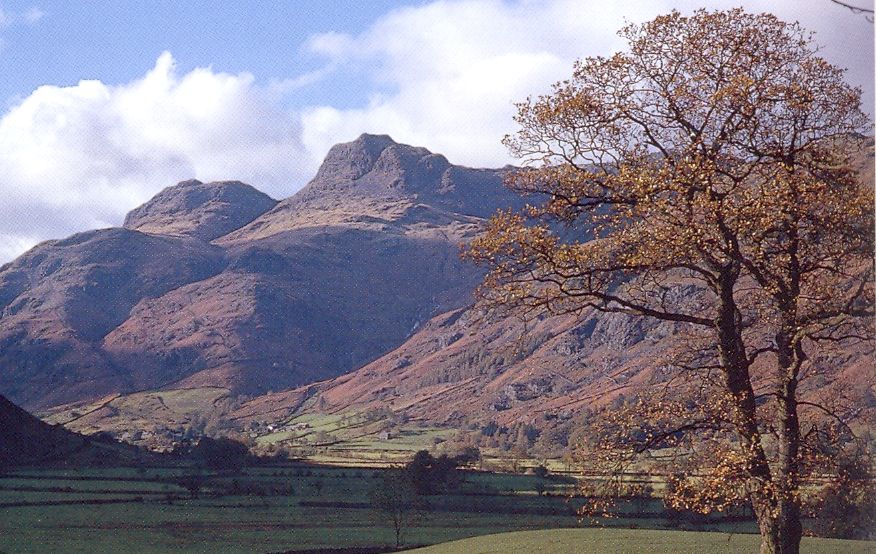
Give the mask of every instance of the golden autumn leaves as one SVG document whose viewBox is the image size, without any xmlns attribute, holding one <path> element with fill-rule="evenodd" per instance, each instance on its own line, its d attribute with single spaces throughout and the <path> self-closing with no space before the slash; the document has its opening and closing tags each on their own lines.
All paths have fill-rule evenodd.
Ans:
<svg viewBox="0 0 876 554">
<path fill-rule="evenodd" d="M 572 78 L 554 85 L 553 93 L 518 104 L 519 131 L 504 141 L 526 167 L 509 176 L 508 185 L 534 199 L 523 213 L 499 213 L 466 254 L 490 269 L 481 291 L 485 303 L 566 314 L 589 308 L 672 321 L 699 329 L 709 377 L 708 394 L 681 411 L 664 397 L 653 406 L 638 406 L 640 421 L 614 422 L 616 447 L 635 425 L 660 420 L 662 430 L 684 429 L 688 438 L 721 435 L 722 439 L 699 453 L 696 440 L 682 440 L 690 467 L 673 489 L 684 492 L 685 506 L 719 510 L 734 502 L 752 501 L 765 534 L 789 536 L 786 552 L 799 546 L 799 487 L 816 447 L 806 442 L 825 414 L 798 408 L 808 357 L 828 335 L 833 343 L 872 338 L 873 274 L 873 185 L 860 183 L 850 157 L 863 143 L 857 133 L 870 125 L 860 109 L 860 92 L 844 83 L 841 71 L 820 58 L 799 25 L 785 23 L 768 14 L 750 15 L 738 9 L 724 12 L 699 11 L 689 18 L 674 12 L 643 25 L 630 25 L 619 32 L 630 43 L 627 51 L 605 58 L 588 58 L 577 63 Z M 680 282 L 695 282 L 700 302 L 668 302 Z M 696 402 L 708 402 L 724 411 L 704 420 Z M 603 445 L 605 468 L 618 461 L 618 451 Z M 763 543 L 768 546 L 784 539 L 775 536 Z"/>
</svg>

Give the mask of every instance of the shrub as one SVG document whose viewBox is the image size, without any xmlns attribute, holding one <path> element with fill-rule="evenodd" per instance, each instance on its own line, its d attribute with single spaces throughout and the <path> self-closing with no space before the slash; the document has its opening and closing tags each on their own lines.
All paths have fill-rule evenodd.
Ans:
<svg viewBox="0 0 876 554">
<path fill-rule="evenodd" d="M 210 469 L 225 470 L 239 470 L 245 467 L 249 454 L 248 448 L 242 443 L 226 438 L 213 439 L 208 437 L 202 437 L 193 451 L 194 458 Z"/>
</svg>

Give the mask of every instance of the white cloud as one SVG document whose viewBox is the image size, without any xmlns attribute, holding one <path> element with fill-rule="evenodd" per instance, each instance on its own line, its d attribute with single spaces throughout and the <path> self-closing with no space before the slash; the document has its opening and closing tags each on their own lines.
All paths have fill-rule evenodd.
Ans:
<svg viewBox="0 0 876 554">
<path fill-rule="evenodd" d="M 34 6 L 26 11 L 23 15 L 24 18 L 27 23 L 32 24 L 37 22 L 43 18 L 46 14 L 41 8 Z"/>
<path fill-rule="evenodd" d="M 120 224 L 125 213 L 166 186 L 191 176 L 202 180 L 239 179 L 275 196 L 288 196 L 309 177 L 314 168 L 303 163 L 299 126 L 294 116 L 277 108 L 270 92 L 255 85 L 252 74 L 231 75 L 201 68 L 179 76 L 171 55 L 165 52 L 144 77 L 125 85 L 110 86 L 98 81 L 82 81 L 70 87 L 42 86 L 12 108 L 0 120 L 0 193 L 5 201 L 0 213 L 0 260 L 37 240 L 62 237 L 76 231 Z"/>
<path fill-rule="evenodd" d="M 338 141 L 349 140 L 362 131 L 389 133 L 397 140 L 423 145 L 447 155 L 454 162 L 480 166 L 499 166 L 512 161 L 500 141 L 505 134 L 514 130 L 514 103 L 529 95 L 547 90 L 548 85 L 569 75 L 573 60 L 584 54 L 607 53 L 621 46 L 615 31 L 623 25 L 625 13 L 646 19 L 668 10 L 668 2 L 640 1 L 601 4 L 594 10 L 591 3 L 571 0 L 508 3 L 497 0 L 472 0 L 468 1 L 444 1 L 392 11 L 359 36 L 329 33 L 311 38 L 309 51 L 349 65 L 367 64 L 376 68 L 376 86 L 389 92 L 373 95 L 366 106 L 342 110 L 328 105 L 309 107 L 303 114 L 303 140 L 310 151 L 318 155 Z"/>
<path fill-rule="evenodd" d="M 800 20 L 806 28 L 817 31 L 816 38 L 829 62 L 850 67 L 849 81 L 865 86 L 864 108 L 873 111 L 873 28 L 866 21 L 824 0 L 779 3 L 768 0 L 630 0 L 623 2 L 598 2 L 594 0 L 501 1 L 497 0 L 440 0 L 429 4 L 395 10 L 377 20 L 371 27 L 358 35 L 327 33 L 310 38 L 308 49 L 340 66 L 373 68 L 375 91 L 363 106 L 341 109 L 328 105 L 316 105 L 303 110 L 303 140 L 309 151 L 319 158 L 335 142 L 350 140 L 363 131 L 388 133 L 400 141 L 423 145 L 447 155 L 453 162 L 494 167 L 511 161 L 500 141 L 503 135 L 515 129 L 513 103 L 546 90 L 551 83 L 570 77 L 573 60 L 583 56 L 606 55 L 624 47 L 616 32 L 627 22 L 643 22 L 675 8 L 686 14 L 705 5 L 708 9 L 728 9 L 741 4 L 752 12 L 771 11 L 788 21 Z"/>
<path fill-rule="evenodd" d="M 357 35 L 333 32 L 310 37 L 303 56 L 324 59 L 325 65 L 300 76 L 259 85 L 249 73 L 233 75 L 203 68 L 179 75 L 168 52 L 141 78 L 121 86 L 86 80 L 69 87 L 43 86 L 7 109 L 0 121 L 0 264 L 34 242 L 100 226 L 120 224 L 123 214 L 166 186 L 186 178 L 243 180 L 277 197 L 288 196 L 308 180 L 330 147 L 365 132 L 388 133 L 398 140 L 446 154 L 452 162 L 476 166 L 500 166 L 513 161 L 499 141 L 515 128 L 513 103 L 547 90 L 551 83 L 569 77 L 573 61 L 580 56 L 608 54 L 624 46 L 616 32 L 626 21 L 643 22 L 674 8 L 687 13 L 705 4 L 709 9 L 734 7 L 740 3 L 750 11 L 774 11 L 782 20 L 797 20 L 816 33 L 828 61 L 850 67 L 849 81 L 865 86 L 865 107 L 873 108 L 873 27 L 861 18 L 825 0 L 779 3 L 769 0 L 632 0 L 600 3 L 594 0 L 438 0 L 432 3 L 390 11 Z M 318 82 L 316 89 L 339 85 L 345 107 L 297 92 Z M 0 14 L 0 26 L 27 21 L 27 14 Z M 30 19 L 38 20 L 42 12 L 37 8 Z"/>
<path fill-rule="evenodd" d="M 24 236 L 12 234 L 4 234 L 0 233 L 0 266 L 2 266 L 5 262 L 14 258 L 34 246 L 40 241 L 36 238 L 32 236 Z"/>
</svg>

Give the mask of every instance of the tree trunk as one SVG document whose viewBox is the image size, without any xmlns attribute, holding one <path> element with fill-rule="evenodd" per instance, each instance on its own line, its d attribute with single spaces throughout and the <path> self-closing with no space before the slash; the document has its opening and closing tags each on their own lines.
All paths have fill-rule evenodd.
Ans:
<svg viewBox="0 0 876 554">
<path fill-rule="evenodd" d="M 751 499 L 759 526 L 761 538 L 760 554 L 799 554 L 802 527 L 799 504 L 794 499 L 798 487 L 797 460 L 799 445 L 799 427 L 796 398 L 796 361 L 790 333 L 782 332 L 777 337 L 778 363 L 784 378 L 779 400 L 780 415 L 777 424 L 779 462 L 773 473 L 765 454 L 757 421 L 756 407 L 744 342 L 741 331 L 740 318 L 733 294 L 737 273 L 730 271 L 722 273 L 722 281 L 719 288 L 720 304 L 718 323 L 718 349 L 725 376 L 727 389 L 735 400 L 738 411 L 736 424 L 740 437 L 749 451 L 750 475 L 762 483 L 766 482 L 779 490 L 756 493 Z"/>
<path fill-rule="evenodd" d="M 400 515 L 394 520 L 395 539 L 396 541 L 395 548 L 397 551 L 401 549 L 402 541 L 402 528 L 403 528 L 401 520 L 401 516 Z"/>
<path fill-rule="evenodd" d="M 802 535 L 801 511 L 798 498 L 799 486 L 799 461 L 800 433 L 797 400 L 797 373 L 805 355 L 799 345 L 792 340 L 794 323 L 791 317 L 793 306 L 783 305 L 783 321 L 775 337 L 777 372 L 782 380 L 777 395 L 778 416 L 776 423 L 776 433 L 778 456 L 771 478 L 772 489 L 754 499 L 761 537 L 760 554 L 799 554 Z"/>
<path fill-rule="evenodd" d="M 759 507 L 755 506 L 761 537 L 760 554 L 799 554 L 802 535 L 802 528 L 799 505 L 792 501 L 777 503 L 765 503 Z"/>
</svg>

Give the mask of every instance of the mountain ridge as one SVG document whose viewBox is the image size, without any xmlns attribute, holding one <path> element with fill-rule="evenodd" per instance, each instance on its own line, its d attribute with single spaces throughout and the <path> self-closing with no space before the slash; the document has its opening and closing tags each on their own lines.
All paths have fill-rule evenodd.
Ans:
<svg viewBox="0 0 876 554">
<path fill-rule="evenodd" d="M 275 206 L 277 201 L 251 187 L 238 181 L 222 181 L 207 183 L 192 179 L 164 189 L 144 204 L 132 210 L 126 215 L 123 228 L 154 234 L 188 236 L 193 236 L 208 242 L 225 235 L 245 225 Z"/>
<path fill-rule="evenodd" d="M 388 137 L 366 135 L 336 148 L 312 181 L 295 196 L 278 202 L 243 226 L 208 242 L 193 236 L 152 235 L 124 229 L 92 233 L 91 240 L 108 235 L 121 243 L 154 241 L 167 246 L 156 258 L 174 260 L 173 249 L 190 248 L 183 270 L 203 273 L 165 291 L 142 295 L 134 302 L 122 294 L 125 319 L 102 336 L 97 344 L 80 341 L 72 351 L 55 356 L 50 337 L 26 330 L 10 336 L 8 306 L 27 306 L 30 300 L 66 307 L 46 289 L 28 289 L 51 275 L 55 258 L 30 252 L 0 274 L 0 393 L 27 380 L 3 381 L 9 368 L 3 346 L 26 344 L 49 363 L 82 364 L 79 384 L 60 381 L 62 394 L 31 396 L 44 414 L 79 431 L 183 427 L 206 414 L 218 414 L 241 434 L 252 425 L 286 429 L 297 416 L 359 414 L 386 410 L 424 425 L 461 429 L 479 425 L 524 426 L 545 431 L 570 426 L 575 415 L 611 406 L 666 382 L 664 368 L 673 350 L 684 345 L 678 326 L 615 314 L 583 312 L 577 316 L 536 317 L 524 323 L 509 317 L 486 317 L 473 302 L 472 292 L 484 273 L 459 259 L 459 246 L 476 235 L 496 208 L 521 207 L 524 201 L 501 186 L 508 169 L 487 170 L 446 166 L 428 150 L 391 143 Z M 825 394 L 851 394 L 868 410 L 876 409 L 876 391 L 870 351 L 863 346 L 818 362 L 839 368 L 836 382 L 820 383 Z M 869 139 L 859 164 L 859 173 L 873 181 L 873 140 Z M 31 363 L 31 382 L 52 389 L 59 381 Z M 203 396 L 201 405 L 185 399 L 179 410 L 166 410 L 163 398 L 177 395 L 187 398 Z M 87 274 L 101 267 L 99 254 L 84 264 L 74 257 L 73 271 Z M 76 236 L 36 250 L 71 249 L 87 238 Z M 681 284 L 673 301 L 691 301 L 693 293 Z M 89 401 L 107 393 L 109 401 Z"/>
<path fill-rule="evenodd" d="M 477 170 L 450 165 L 446 158 L 422 148 L 398 144 L 386 135 L 362 135 L 354 141 L 334 146 L 312 181 L 299 192 L 279 202 L 238 181 L 201 182 L 193 179 L 167 188 L 127 215 L 124 227 L 87 232 L 39 245 L 0 270 L 0 390 L 30 409 L 177 383 L 225 385 L 237 393 L 256 394 L 335 376 L 372 360 L 403 341 L 417 325 L 446 310 L 466 304 L 482 271 L 458 260 L 458 247 L 476 234 L 494 209 L 519 206 L 521 201 L 502 186 L 503 170 Z"/>
</svg>

